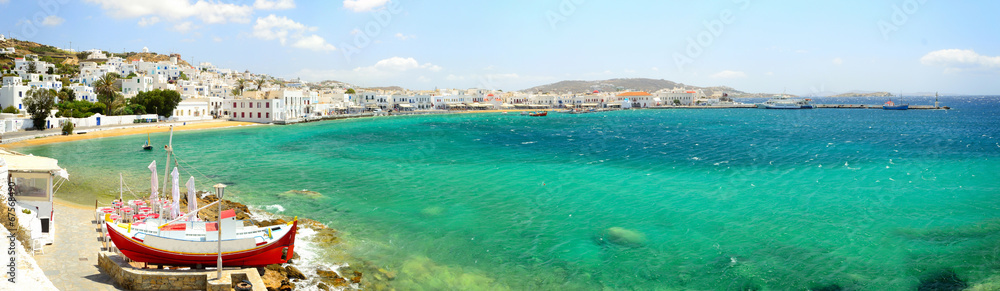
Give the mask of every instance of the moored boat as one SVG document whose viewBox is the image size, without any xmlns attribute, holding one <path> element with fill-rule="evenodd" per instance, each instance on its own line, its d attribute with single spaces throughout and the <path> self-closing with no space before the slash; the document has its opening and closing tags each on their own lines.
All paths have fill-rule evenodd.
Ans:
<svg viewBox="0 0 1000 291">
<path fill-rule="evenodd" d="M 882 106 L 883 110 L 908 110 L 909 104 L 895 104 L 891 99 L 888 101 Z"/>
<path fill-rule="evenodd" d="M 167 224 L 164 219 L 147 219 L 129 224 L 104 221 L 111 239 L 122 254 L 134 261 L 160 265 L 185 266 L 216 266 L 219 249 L 219 233 L 218 222 L 194 221 L 186 221 Z M 223 211 L 221 240 L 222 266 L 261 267 L 272 264 L 283 264 L 293 257 L 295 235 L 297 230 L 297 219 L 284 225 L 261 227 L 244 225 L 244 221 L 236 221 L 233 210 Z"/>
<path fill-rule="evenodd" d="M 546 116 L 548 112 L 546 111 L 543 111 L 539 112 L 533 112 L 529 113 L 529 116 L 541 117 Z"/>
<path fill-rule="evenodd" d="M 776 95 L 771 99 L 763 103 L 756 104 L 758 108 L 767 109 L 813 109 L 814 107 L 811 103 L 812 99 L 794 99 L 789 97 L 785 95 Z"/>
<path fill-rule="evenodd" d="M 147 142 L 144 143 L 142 147 L 143 150 L 152 150 L 152 146 L 150 142 L 149 134 L 147 132 Z"/>
</svg>

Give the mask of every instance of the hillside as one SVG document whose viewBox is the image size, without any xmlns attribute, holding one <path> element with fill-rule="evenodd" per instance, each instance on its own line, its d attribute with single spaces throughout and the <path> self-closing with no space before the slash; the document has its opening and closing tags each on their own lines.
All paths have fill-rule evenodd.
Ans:
<svg viewBox="0 0 1000 291">
<path fill-rule="evenodd" d="M 38 55 L 40 60 L 50 63 L 55 64 L 57 69 L 56 74 L 73 75 L 78 72 L 78 65 L 80 61 L 85 61 L 86 55 L 85 53 L 66 51 L 56 47 L 51 46 L 28 41 L 24 41 L 13 39 L 7 39 L 0 42 L 0 48 L 14 47 L 16 53 L 12 55 L 0 55 L 0 68 L 5 69 L 12 69 L 14 66 L 14 59 L 22 57 L 27 54 L 33 54 Z M 129 61 L 136 60 L 141 58 L 145 61 L 169 61 L 170 56 L 153 53 L 147 53 L 129 52 L 124 54 L 120 53 L 108 54 L 108 56 L 115 56 L 120 57 Z M 178 65 L 190 65 L 179 58 Z"/>
<path fill-rule="evenodd" d="M 663 89 L 681 88 L 694 89 L 703 89 L 706 94 L 710 95 L 717 91 L 733 94 L 745 94 L 745 92 L 739 91 L 729 87 L 723 86 L 703 87 L 693 86 L 662 79 L 632 78 L 623 78 L 619 79 L 615 79 L 592 81 L 583 81 L 577 80 L 560 82 L 538 86 L 522 90 L 524 92 L 563 93 L 567 92 L 574 93 L 587 93 L 597 90 L 604 92 L 612 92 L 630 90 L 650 92 L 654 92 Z"/>
<path fill-rule="evenodd" d="M 867 93 L 855 92 L 848 92 L 850 93 L 846 93 L 829 96 L 830 97 L 889 97 L 893 96 L 891 93 L 887 92 L 871 92 Z"/>
</svg>

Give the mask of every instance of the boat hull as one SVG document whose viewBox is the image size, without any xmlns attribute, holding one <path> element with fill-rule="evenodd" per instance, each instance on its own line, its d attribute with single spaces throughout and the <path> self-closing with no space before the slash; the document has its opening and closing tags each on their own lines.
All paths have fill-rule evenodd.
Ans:
<svg viewBox="0 0 1000 291">
<path fill-rule="evenodd" d="M 813 109 L 813 106 L 809 105 L 796 105 L 792 106 L 774 105 L 763 105 L 764 110 L 765 109 Z"/>
<path fill-rule="evenodd" d="M 883 105 L 883 109 L 886 110 L 908 110 L 908 104 L 904 105 Z"/>
<path fill-rule="evenodd" d="M 151 247 L 141 240 L 121 234 L 114 226 L 106 221 L 109 234 L 116 247 L 127 257 L 133 261 L 161 265 L 184 266 L 213 266 L 217 264 L 218 253 L 187 253 L 164 250 Z M 283 264 L 293 257 L 295 234 L 297 230 L 297 221 L 295 221 L 288 232 L 282 237 L 269 243 L 248 249 L 226 252 L 222 254 L 223 266 L 262 267 L 272 264 Z M 185 240 L 174 240 L 179 244 L 184 244 Z"/>
</svg>

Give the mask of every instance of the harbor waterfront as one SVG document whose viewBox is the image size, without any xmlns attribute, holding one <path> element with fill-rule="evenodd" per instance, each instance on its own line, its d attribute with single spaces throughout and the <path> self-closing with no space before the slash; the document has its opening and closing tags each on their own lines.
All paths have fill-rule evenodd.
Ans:
<svg viewBox="0 0 1000 291">
<path fill-rule="evenodd" d="M 175 133 L 173 143 L 182 167 L 194 169 L 198 185 L 227 184 L 227 197 L 274 213 L 315 219 L 343 232 L 343 243 L 322 252 L 334 266 L 345 254 L 365 258 L 396 275 L 388 284 L 396 289 L 583 290 L 612 289 L 781 290 L 840 287 L 852 290 L 908 290 L 953 275 L 969 286 L 996 286 L 1000 280 L 1000 207 L 997 157 L 1000 153 L 1000 97 L 941 98 L 952 110 L 887 111 L 877 110 L 629 110 L 576 115 L 553 113 L 541 118 L 499 113 L 389 117 L 327 121 L 284 126 L 260 126 Z M 147 184 L 149 160 L 164 158 L 160 148 L 147 153 L 137 147 L 147 137 L 134 135 L 19 148 L 22 152 L 54 158 L 74 176 L 59 193 L 61 199 L 86 204 L 117 195 L 119 171 L 130 185 Z M 152 144 L 166 144 L 166 134 L 151 134 Z M 932 104 L 934 99 L 907 99 L 913 105 Z M 858 99 L 860 104 L 880 104 L 872 99 Z"/>
</svg>

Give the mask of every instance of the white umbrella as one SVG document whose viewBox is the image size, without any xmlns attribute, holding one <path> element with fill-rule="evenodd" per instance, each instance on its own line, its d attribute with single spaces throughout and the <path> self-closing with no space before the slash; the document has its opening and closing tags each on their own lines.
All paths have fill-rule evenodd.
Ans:
<svg viewBox="0 0 1000 291">
<path fill-rule="evenodd" d="M 188 192 L 187 198 L 188 200 L 188 213 L 194 212 L 197 208 L 197 203 L 195 185 L 195 179 L 192 175 L 186 184 Z"/>
<path fill-rule="evenodd" d="M 173 202 L 170 208 L 170 214 L 172 219 L 176 218 L 179 214 L 179 200 L 180 196 L 179 181 L 179 173 L 177 168 L 175 167 L 171 173 L 172 183 L 172 198 Z"/>
<path fill-rule="evenodd" d="M 151 193 L 150 200 L 151 200 L 155 201 L 158 196 L 158 182 L 156 164 L 155 159 L 148 167 L 151 172 L 152 172 L 151 179 Z"/>
</svg>

